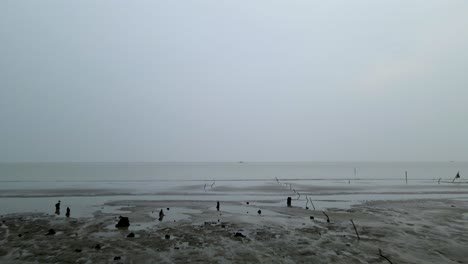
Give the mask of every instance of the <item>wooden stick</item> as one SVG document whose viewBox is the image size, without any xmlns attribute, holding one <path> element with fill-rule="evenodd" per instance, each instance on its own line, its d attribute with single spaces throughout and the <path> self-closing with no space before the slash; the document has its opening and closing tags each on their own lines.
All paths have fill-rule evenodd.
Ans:
<svg viewBox="0 0 468 264">
<path fill-rule="evenodd" d="M 314 210 L 315 212 L 316 209 L 313 202 L 311 198 L 309 198 L 311 203 Z"/>
<path fill-rule="evenodd" d="M 321 212 L 327 217 L 327 221 L 329 224 L 330 220 L 329 217 L 325 212 Z"/>
<path fill-rule="evenodd" d="M 384 258 L 385 259 L 391 264 L 393 264 L 387 257 L 382 254 L 382 251 L 379 247 L 379 253 L 380 257 Z"/>
<path fill-rule="evenodd" d="M 358 239 L 359 241 L 360 239 L 360 237 L 357 230 L 355 225 L 352 219 L 350 219 L 350 220 L 352 224 Z"/>
</svg>

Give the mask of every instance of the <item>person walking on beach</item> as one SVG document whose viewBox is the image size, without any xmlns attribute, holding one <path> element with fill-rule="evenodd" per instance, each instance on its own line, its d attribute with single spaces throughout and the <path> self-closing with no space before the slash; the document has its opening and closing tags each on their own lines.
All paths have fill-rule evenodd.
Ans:
<svg viewBox="0 0 468 264">
<path fill-rule="evenodd" d="M 218 200 L 217 202 L 217 205 L 216 208 L 218 212 L 220 208 L 220 204 Z"/>
<path fill-rule="evenodd" d="M 67 207 L 66 212 L 66 217 L 70 217 L 70 209 L 71 208 Z"/>
</svg>

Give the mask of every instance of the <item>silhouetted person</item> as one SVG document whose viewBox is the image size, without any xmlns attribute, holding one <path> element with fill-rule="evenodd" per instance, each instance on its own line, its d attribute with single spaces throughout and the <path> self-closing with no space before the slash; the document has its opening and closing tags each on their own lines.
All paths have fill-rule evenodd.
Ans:
<svg viewBox="0 0 468 264">
<path fill-rule="evenodd" d="M 287 206 L 290 207 L 291 207 L 291 199 L 292 201 L 291 197 L 288 197 L 287 200 Z"/>
<path fill-rule="evenodd" d="M 157 220 L 162 221 L 165 215 L 163 212 L 162 208 L 159 213 L 159 219 Z"/>
<path fill-rule="evenodd" d="M 262 211 L 260 210 L 259 210 L 258 210 L 257 214 L 258 213 L 260 216 Z"/>
<path fill-rule="evenodd" d="M 220 204 L 218 200 L 217 202 L 217 205 L 216 208 L 218 212 L 220 208 Z"/>
<path fill-rule="evenodd" d="M 71 208 L 67 207 L 66 212 L 66 217 L 70 217 L 70 209 Z"/>
<path fill-rule="evenodd" d="M 59 199 L 58 203 L 55 204 L 55 208 L 56 208 L 55 214 L 60 215 L 60 205 L 61 201 Z"/>
</svg>

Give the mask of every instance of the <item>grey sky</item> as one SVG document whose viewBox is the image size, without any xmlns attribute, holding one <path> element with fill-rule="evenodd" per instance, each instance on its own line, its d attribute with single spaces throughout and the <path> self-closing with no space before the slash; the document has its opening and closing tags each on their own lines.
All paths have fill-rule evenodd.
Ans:
<svg viewBox="0 0 468 264">
<path fill-rule="evenodd" d="M 1 0 L 0 8 L 0 161 L 225 161 L 248 160 L 264 161 L 423 160 L 468 160 L 468 0 L 309 1 L 106 1 L 43 1 Z"/>
</svg>

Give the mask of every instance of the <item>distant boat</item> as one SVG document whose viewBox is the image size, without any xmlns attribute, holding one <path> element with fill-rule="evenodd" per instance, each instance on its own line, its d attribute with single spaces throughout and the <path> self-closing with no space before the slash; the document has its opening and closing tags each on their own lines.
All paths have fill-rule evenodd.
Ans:
<svg viewBox="0 0 468 264">
<path fill-rule="evenodd" d="M 238 163 L 245 163 L 243 161 L 239 161 Z"/>
</svg>

